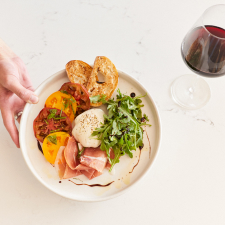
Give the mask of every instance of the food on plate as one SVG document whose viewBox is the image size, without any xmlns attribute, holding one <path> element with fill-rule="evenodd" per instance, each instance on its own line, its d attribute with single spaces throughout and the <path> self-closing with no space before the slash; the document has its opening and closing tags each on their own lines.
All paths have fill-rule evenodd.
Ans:
<svg viewBox="0 0 225 225">
<path fill-rule="evenodd" d="M 104 168 L 105 168 L 107 161 L 107 157 L 106 152 L 101 150 L 100 148 L 85 148 L 85 149 L 80 159 L 81 164 L 82 164 L 89 167 L 94 169 L 101 173 L 102 173 Z"/>
<path fill-rule="evenodd" d="M 92 68 L 91 66 L 84 62 L 79 60 L 72 60 L 66 64 L 66 70 L 69 80 L 73 83 L 78 83 L 86 87 L 88 80 L 91 74 Z"/>
<path fill-rule="evenodd" d="M 102 173 L 97 171 L 97 170 L 90 168 L 89 169 L 83 170 L 81 170 L 82 175 L 83 174 L 90 180 L 98 176 L 102 175 Z"/>
<path fill-rule="evenodd" d="M 90 97 L 101 95 L 99 96 L 105 95 L 107 100 L 111 97 L 118 84 L 118 74 L 117 70 L 115 66 L 107 57 L 103 56 L 97 56 L 95 60 L 93 69 L 90 76 L 86 87 L 89 93 Z M 104 76 L 105 80 L 102 84 L 102 82 L 98 82 L 98 74 L 99 72 Z M 99 106 L 103 103 L 102 102 L 99 102 L 95 103 L 91 103 L 91 106 L 95 106 L 95 107 Z"/>
<path fill-rule="evenodd" d="M 112 148 L 110 148 L 109 151 L 110 157 L 108 158 L 112 159 L 109 161 L 108 159 L 106 166 L 104 167 L 108 170 L 110 170 L 111 166 L 111 165 L 110 161 L 112 161 L 115 157 L 115 156 L 114 152 Z M 112 172 L 112 171 L 113 170 L 109 171 Z"/>
<path fill-rule="evenodd" d="M 52 93 L 47 99 L 45 103 L 45 107 L 51 108 L 55 108 L 63 111 L 69 117 L 71 122 L 74 120 L 76 113 L 77 105 L 76 101 L 74 97 L 68 94 L 62 93 L 61 91 L 57 91 L 57 92 Z"/>
<path fill-rule="evenodd" d="M 85 87 L 82 85 L 81 84 L 68 82 L 68 83 L 63 84 L 61 88 L 60 87 L 60 91 L 66 94 L 68 94 L 72 95 L 75 99 L 77 103 L 77 110 L 76 115 L 78 115 L 87 110 L 90 109 L 90 102 L 89 95 Z"/>
<path fill-rule="evenodd" d="M 84 174 L 88 179 L 92 179 L 102 174 L 103 170 L 106 166 L 107 158 L 106 154 L 98 148 L 97 149 L 93 148 L 86 148 L 80 157 L 78 152 L 77 143 L 73 136 L 68 138 L 67 146 L 64 148 L 65 147 L 60 147 L 57 153 L 57 155 L 55 161 L 55 167 L 60 179 L 66 179 L 78 176 L 82 174 Z"/>
<path fill-rule="evenodd" d="M 141 98 L 145 96 L 136 96 L 134 92 L 129 96 L 121 93 L 119 89 L 115 100 L 110 98 L 117 86 L 118 82 L 118 73 L 113 63 L 107 57 L 101 56 L 97 56 L 93 68 L 84 62 L 77 60 L 70 61 L 66 66 L 67 74 L 71 82 L 64 83 L 59 90 L 51 94 L 45 102 L 45 106 L 34 121 L 33 125 L 35 136 L 40 142 L 43 142 L 43 153 L 47 161 L 54 164 L 60 179 L 66 179 L 78 176 L 83 174 L 90 180 L 103 174 L 105 168 L 111 172 L 116 163 L 119 163 L 120 157 L 126 154 L 131 158 L 133 157 L 132 151 L 138 148 L 143 148 L 143 126 L 150 125 L 145 121 L 149 121 L 147 116 L 143 114 L 141 109 L 143 106 Z M 106 103 L 108 112 L 106 116 L 103 110 L 96 108 L 89 109 L 92 106 L 99 106 Z M 99 82 L 98 75 L 99 71 L 105 78 L 105 82 Z M 75 127 L 72 128 L 72 121 Z"/>
<path fill-rule="evenodd" d="M 70 137 L 68 141 L 67 145 L 64 150 L 64 153 L 65 159 L 69 167 L 73 170 L 76 168 L 79 163 L 79 162 L 76 158 L 78 154 L 78 148 L 76 140 L 75 141 L 74 137 Z"/>
<path fill-rule="evenodd" d="M 55 161 L 55 165 L 54 163 L 58 176 L 59 174 L 60 179 L 62 179 L 64 175 L 66 167 L 66 165 L 67 165 L 65 160 L 64 153 L 65 146 L 61 146 L 58 151 Z"/>
<path fill-rule="evenodd" d="M 96 140 L 95 138 L 91 137 L 91 135 L 96 128 L 100 128 L 101 124 L 104 123 L 104 119 L 103 114 L 104 116 L 104 111 L 100 109 L 91 109 L 89 110 L 88 110 L 76 117 L 75 122 L 75 126 L 73 129 L 72 133 L 76 140 L 84 147 L 91 147 L 95 148 L 99 146 L 101 144 L 101 140 Z"/>
<path fill-rule="evenodd" d="M 71 135 L 72 130 L 72 126 L 71 122 L 69 118 L 64 112 L 59 110 L 59 109 L 50 108 L 44 107 L 46 108 L 43 108 L 35 119 L 33 123 L 33 126 L 34 134 L 38 141 L 43 142 L 45 137 L 51 133 L 61 131 L 61 132 L 65 132 Z"/>
<path fill-rule="evenodd" d="M 61 146 L 59 150 L 55 160 L 55 168 L 60 179 L 67 179 L 69 178 L 78 176 L 82 174 L 79 170 L 72 170 L 68 165 L 66 162 L 65 157 L 64 151 L 65 147 Z"/>
<path fill-rule="evenodd" d="M 101 127 L 96 129 L 92 134 L 93 137 L 97 137 L 97 139 L 101 141 L 100 149 L 106 152 L 109 162 L 111 165 L 110 172 L 116 163 L 119 163 L 119 158 L 126 154 L 131 158 L 133 157 L 132 150 L 136 150 L 138 147 L 141 148 L 143 147 L 143 130 L 142 126 L 146 125 L 151 126 L 145 122 L 148 118 L 145 114 L 143 115 L 141 109 L 143 106 L 141 98 L 145 96 L 137 96 L 133 98 L 127 95 L 121 93 L 118 88 L 118 93 L 116 97 L 116 100 L 110 99 L 107 101 L 99 95 L 99 99 L 95 99 L 96 102 L 103 101 L 101 102 L 108 105 L 108 116 L 104 115 L 104 123 Z M 110 150 L 112 147 L 114 154 L 114 158 L 110 158 Z"/>
<path fill-rule="evenodd" d="M 66 168 L 64 174 L 63 179 L 66 179 L 78 176 L 82 174 L 81 171 L 77 170 L 72 170 L 68 165 L 67 163 Z"/>
<path fill-rule="evenodd" d="M 45 156 L 46 160 L 52 164 L 56 163 L 55 162 L 56 157 L 60 147 L 62 146 L 66 146 L 69 138 L 71 136 L 67 133 L 63 132 L 54 132 L 56 133 L 49 134 L 44 140 L 42 148 L 44 156 Z"/>
</svg>

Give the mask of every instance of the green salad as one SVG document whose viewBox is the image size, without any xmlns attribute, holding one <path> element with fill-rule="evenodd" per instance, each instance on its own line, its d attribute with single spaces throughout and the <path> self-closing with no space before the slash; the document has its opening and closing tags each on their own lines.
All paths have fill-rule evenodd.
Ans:
<svg viewBox="0 0 225 225">
<path fill-rule="evenodd" d="M 96 138 L 101 141 L 101 150 L 106 151 L 107 156 L 111 165 L 110 172 L 116 163 L 119 163 L 119 158 L 126 154 L 131 158 L 133 157 L 132 151 L 138 148 L 143 148 L 143 130 L 142 126 L 152 126 L 145 121 L 149 121 L 148 117 L 144 114 L 143 116 L 141 109 L 143 106 L 141 98 L 146 96 L 136 96 L 135 98 L 135 93 L 133 93 L 129 96 L 121 93 L 119 89 L 117 91 L 118 93 L 115 100 L 113 99 L 105 100 L 106 96 L 99 96 L 90 97 L 90 99 L 93 103 L 102 102 L 103 104 L 107 104 L 108 115 L 104 115 L 104 123 L 101 127 L 96 129 L 92 134 L 93 138 Z M 115 157 L 110 159 L 110 148 L 112 148 L 114 152 Z"/>
</svg>

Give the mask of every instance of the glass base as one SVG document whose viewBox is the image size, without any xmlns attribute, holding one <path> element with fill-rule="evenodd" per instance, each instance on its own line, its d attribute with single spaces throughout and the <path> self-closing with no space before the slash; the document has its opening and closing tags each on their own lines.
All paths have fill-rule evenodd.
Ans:
<svg viewBox="0 0 225 225">
<path fill-rule="evenodd" d="M 198 109 L 204 106 L 209 100 L 211 96 L 211 93 L 210 88 L 206 81 L 202 78 L 196 75 L 185 75 L 178 77 L 172 84 L 171 88 L 171 92 L 173 100 L 179 105 L 187 109 L 194 110 L 194 109 Z"/>
</svg>

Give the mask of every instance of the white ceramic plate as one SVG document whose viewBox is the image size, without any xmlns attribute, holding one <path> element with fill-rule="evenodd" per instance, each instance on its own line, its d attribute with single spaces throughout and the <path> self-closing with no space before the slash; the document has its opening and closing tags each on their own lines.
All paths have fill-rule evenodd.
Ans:
<svg viewBox="0 0 225 225">
<path fill-rule="evenodd" d="M 83 175 L 81 175 L 75 179 L 64 180 L 60 183 L 55 169 L 51 164 L 47 162 L 42 154 L 38 149 L 36 139 L 33 132 L 33 122 L 43 107 L 48 96 L 54 92 L 58 91 L 62 84 L 69 81 L 65 70 L 62 70 L 50 77 L 39 86 L 35 92 L 39 97 L 40 101 L 37 105 L 26 104 L 21 120 L 20 127 L 20 145 L 25 160 L 29 168 L 36 178 L 46 187 L 57 194 L 70 199 L 81 201 L 89 201 L 89 202 L 106 200 L 120 195 L 126 191 L 146 175 L 152 165 L 158 151 L 160 143 L 161 131 L 159 114 L 152 98 L 145 88 L 135 79 L 123 72 L 118 70 L 119 76 L 118 88 L 120 88 L 121 92 L 129 95 L 132 91 L 138 95 L 147 93 L 147 96 L 142 99 L 145 106 L 143 108 L 143 112 L 147 114 L 150 120 L 152 127 L 146 127 L 146 132 L 144 132 L 144 147 L 141 151 L 137 149 L 132 160 L 126 155 L 120 158 L 120 163 L 115 166 L 115 175 L 110 175 L 106 169 L 104 174 L 90 181 Z M 104 187 L 95 186 L 91 187 L 84 185 L 75 185 L 78 184 L 100 184 L 105 185 L 113 181 L 111 185 Z M 115 91 L 113 96 L 117 95 Z M 138 162 L 140 156 L 140 161 Z"/>
</svg>

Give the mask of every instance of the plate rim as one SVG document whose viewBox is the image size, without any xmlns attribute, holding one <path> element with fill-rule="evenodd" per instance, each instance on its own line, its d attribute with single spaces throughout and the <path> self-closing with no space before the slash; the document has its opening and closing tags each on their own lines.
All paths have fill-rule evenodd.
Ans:
<svg viewBox="0 0 225 225">
<path fill-rule="evenodd" d="M 43 185 L 48 189 L 60 196 L 68 199 L 77 201 L 82 202 L 98 202 L 107 200 L 118 197 L 119 196 L 130 190 L 148 174 L 150 170 L 153 166 L 159 153 L 159 148 L 160 150 L 162 132 L 161 121 L 157 106 L 155 102 L 148 91 L 147 90 L 144 85 L 135 78 L 127 73 L 119 69 L 117 69 L 117 71 L 135 82 L 137 82 L 141 87 L 147 94 L 150 99 L 155 110 L 156 115 L 158 122 L 158 142 L 156 145 L 156 152 L 154 156 L 153 155 L 152 163 L 148 165 L 148 166 L 145 172 L 139 176 L 133 184 L 131 184 L 127 185 L 127 187 L 120 191 L 116 193 L 109 196 L 103 197 L 98 198 L 100 199 L 82 199 L 72 198 L 59 193 L 52 188 L 52 187 L 45 183 L 37 173 L 31 163 L 29 159 L 28 155 L 25 150 L 26 146 L 25 145 L 25 141 L 23 144 L 22 140 L 23 136 L 22 134 L 22 130 L 26 128 L 24 126 L 25 122 L 24 114 L 22 114 L 19 130 L 19 136 L 20 148 L 24 159 L 29 169 L 36 179 Z M 61 74 L 67 70 L 63 69 L 62 69 L 49 77 L 45 80 L 35 89 L 34 93 L 36 94 L 42 89 L 45 84 L 46 83 L 51 80 L 56 76 Z M 24 112 L 28 110 L 31 104 L 30 103 L 26 103 L 26 104 L 23 111 Z"/>
</svg>

